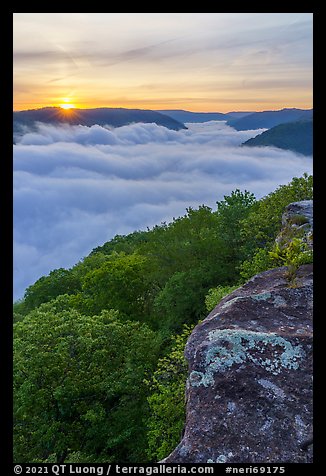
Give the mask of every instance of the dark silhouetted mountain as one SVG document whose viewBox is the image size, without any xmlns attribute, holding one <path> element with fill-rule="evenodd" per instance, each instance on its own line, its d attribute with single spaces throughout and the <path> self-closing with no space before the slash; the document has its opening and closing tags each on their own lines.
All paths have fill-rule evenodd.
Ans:
<svg viewBox="0 0 326 476">
<path fill-rule="evenodd" d="M 269 129 L 277 125 L 301 120 L 310 119 L 312 118 L 312 109 L 308 110 L 300 109 L 292 108 L 294 109 L 284 109 L 276 111 L 271 111 L 255 112 L 237 120 L 231 119 L 228 120 L 227 124 L 231 126 L 237 130 L 249 130 L 254 129 L 265 128 Z"/>
<path fill-rule="evenodd" d="M 241 145 L 250 146 L 274 146 L 283 149 L 291 150 L 305 155 L 312 155 L 313 151 L 313 120 L 305 120 L 303 121 L 296 121 L 278 125 L 246 141 Z"/>
<path fill-rule="evenodd" d="M 75 109 L 70 109 L 66 110 L 59 107 L 47 107 L 39 109 L 13 112 L 14 128 L 14 133 L 19 133 L 23 131 L 25 127 L 34 128 L 36 122 L 49 123 L 54 124 L 67 123 L 77 125 L 91 126 L 96 124 L 101 125 L 107 125 L 115 127 L 119 127 L 133 123 L 141 122 L 144 123 L 155 123 L 173 130 L 187 129 L 182 123 L 168 116 L 156 111 L 136 109 L 114 108 Z"/>
<path fill-rule="evenodd" d="M 194 112 L 183 110 L 158 110 L 156 111 L 164 114 L 174 119 L 183 123 L 190 122 L 196 123 L 200 123 L 210 121 L 224 121 L 228 120 L 232 118 L 237 119 L 241 118 L 248 114 L 251 114 L 251 112 L 237 112 L 231 113 L 209 112 Z"/>
</svg>

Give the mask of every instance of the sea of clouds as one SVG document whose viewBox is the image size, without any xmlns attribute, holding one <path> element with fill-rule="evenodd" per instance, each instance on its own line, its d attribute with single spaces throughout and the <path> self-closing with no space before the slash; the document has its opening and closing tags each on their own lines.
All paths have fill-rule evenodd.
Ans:
<svg viewBox="0 0 326 476">
<path fill-rule="evenodd" d="M 134 124 L 114 129 L 95 125 L 91 127 L 79 126 L 39 124 L 36 132 L 28 132 L 16 140 L 14 148 L 14 300 L 21 298 L 26 288 L 40 277 L 59 267 L 69 268 L 88 254 L 95 247 L 111 239 L 117 234 L 127 234 L 136 230 L 142 230 L 185 214 L 187 206 L 197 207 L 204 204 L 216 209 L 216 202 L 237 188 L 250 191 L 260 198 L 305 172 L 312 173 L 312 158 L 270 147 L 239 147 L 242 142 L 264 131 L 237 131 L 219 120 L 198 124 L 187 124 L 188 130 L 173 131 L 155 124 Z"/>
</svg>

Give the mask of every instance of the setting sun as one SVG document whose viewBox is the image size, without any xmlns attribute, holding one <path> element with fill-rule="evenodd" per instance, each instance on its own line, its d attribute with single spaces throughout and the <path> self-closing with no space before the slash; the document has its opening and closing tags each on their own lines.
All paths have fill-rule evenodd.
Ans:
<svg viewBox="0 0 326 476">
<path fill-rule="evenodd" d="M 70 103 L 71 98 L 65 97 L 67 98 L 62 98 L 63 103 L 59 104 L 59 105 L 61 108 L 66 110 L 75 108 L 76 107 L 75 105 Z"/>
<path fill-rule="evenodd" d="M 60 104 L 60 107 L 67 110 L 67 109 L 71 109 L 75 108 L 75 105 L 68 103 L 64 104 Z"/>
</svg>

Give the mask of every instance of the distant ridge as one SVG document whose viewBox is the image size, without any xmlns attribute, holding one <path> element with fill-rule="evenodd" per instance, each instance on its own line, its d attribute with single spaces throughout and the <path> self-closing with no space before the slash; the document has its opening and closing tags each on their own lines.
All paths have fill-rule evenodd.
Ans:
<svg viewBox="0 0 326 476">
<path fill-rule="evenodd" d="M 218 121 L 223 120 L 225 121 L 232 118 L 237 119 L 241 118 L 252 113 L 250 112 L 237 112 L 231 113 L 209 112 L 194 112 L 183 110 L 175 109 L 177 110 L 158 110 L 156 111 L 165 114 L 172 118 L 183 123 L 189 122 L 193 122 L 198 123 L 216 120 Z"/>
<path fill-rule="evenodd" d="M 245 116 L 239 119 L 234 119 L 232 118 L 227 121 L 227 124 L 231 126 L 237 130 L 249 130 L 253 129 L 266 128 L 268 129 L 278 125 L 290 122 L 307 119 L 311 119 L 313 114 L 313 110 L 311 109 L 308 110 L 292 108 L 292 109 L 285 108 L 285 109 L 274 111 L 270 111 L 256 112 Z"/>
<path fill-rule="evenodd" d="M 309 120 L 302 120 L 278 125 L 246 141 L 241 145 L 250 146 L 274 146 L 283 149 L 290 150 L 306 155 L 313 155 L 313 119 Z"/>
<path fill-rule="evenodd" d="M 13 112 L 14 132 L 15 134 L 23 132 L 25 126 L 31 128 L 35 127 L 35 122 L 52 123 L 58 124 L 61 123 L 70 123 L 68 124 L 91 126 L 96 124 L 101 125 L 109 125 L 115 127 L 119 127 L 133 123 L 153 123 L 174 130 L 186 129 L 184 124 L 168 116 L 156 111 L 137 109 L 113 108 L 75 109 L 65 110 L 59 107 L 46 107 L 44 108 Z"/>
</svg>

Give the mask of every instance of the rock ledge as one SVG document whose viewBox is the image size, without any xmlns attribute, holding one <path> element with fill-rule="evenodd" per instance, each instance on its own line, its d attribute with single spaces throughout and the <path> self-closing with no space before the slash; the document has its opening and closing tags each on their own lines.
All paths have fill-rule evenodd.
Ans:
<svg viewBox="0 0 326 476">
<path fill-rule="evenodd" d="M 266 271 L 254 277 L 222 300 L 202 323 L 195 328 L 186 345 L 185 355 L 189 363 L 189 375 L 187 383 L 187 415 L 183 439 L 173 452 L 161 462 L 168 463 L 306 463 L 312 462 L 312 320 L 313 280 L 312 265 L 304 265 L 298 269 L 296 287 L 289 287 L 284 267 Z"/>
</svg>

